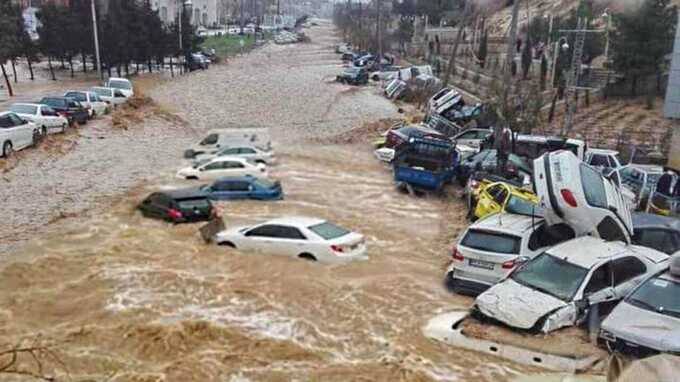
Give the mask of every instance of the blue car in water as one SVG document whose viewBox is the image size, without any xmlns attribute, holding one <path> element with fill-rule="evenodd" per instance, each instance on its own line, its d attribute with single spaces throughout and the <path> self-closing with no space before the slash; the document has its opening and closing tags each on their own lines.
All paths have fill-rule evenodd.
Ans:
<svg viewBox="0 0 680 382">
<path fill-rule="evenodd" d="M 277 200 L 283 198 L 283 191 L 280 182 L 257 178 L 250 176 L 242 176 L 240 177 L 226 177 L 220 178 L 210 185 L 205 185 L 200 187 L 200 191 L 212 200 L 255 199 L 260 200 Z"/>
</svg>

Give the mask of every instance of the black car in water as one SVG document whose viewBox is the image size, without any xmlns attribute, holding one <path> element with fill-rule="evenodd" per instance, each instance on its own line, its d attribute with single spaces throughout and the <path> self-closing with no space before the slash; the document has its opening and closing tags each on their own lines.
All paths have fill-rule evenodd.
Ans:
<svg viewBox="0 0 680 382">
<path fill-rule="evenodd" d="M 87 109 L 82 106 L 79 102 L 71 98 L 65 97 L 44 97 L 37 103 L 50 106 L 53 109 L 60 115 L 66 117 L 70 123 L 77 122 L 83 124 L 87 123 L 89 116 Z"/>
<path fill-rule="evenodd" d="M 356 85 L 367 84 L 369 79 L 369 75 L 367 69 L 362 67 L 348 67 L 341 74 L 336 77 L 336 81 L 343 83 L 351 84 Z"/>
<path fill-rule="evenodd" d="M 145 217 L 159 219 L 174 223 L 186 223 L 202 221 L 208 221 L 217 216 L 217 211 L 208 198 L 206 194 L 196 189 L 182 189 L 152 193 L 138 205 L 138 208 Z"/>
</svg>

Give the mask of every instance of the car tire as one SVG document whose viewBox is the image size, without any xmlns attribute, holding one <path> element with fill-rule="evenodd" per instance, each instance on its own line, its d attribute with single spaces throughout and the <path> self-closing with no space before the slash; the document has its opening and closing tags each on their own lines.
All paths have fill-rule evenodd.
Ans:
<svg viewBox="0 0 680 382">
<path fill-rule="evenodd" d="M 9 141 L 8 141 L 3 144 L 3 148 L 2 153 L 4 158 L 9 158 L 12 156 L 13 152 L 13 146 L 11 142 Z"/>
<path fill-rule="evenodd" d="M 317 258 L 311 254 L 307 253 L 302 253 L 297 257 L 300 259 L 317 262 Z"/>
<path fill-rule="evenodd" d="M 62 124 L 62 126 L 61 133 L 65 133 L 68 127 L 68 125 L 69 124 L 66 123 Z"/>
<path fill-rule="evenodd" d="M 236 249 L 237 248 L 235 244 L 229 241 L 225 241 L 227 242 L 222 242 L 218 243 L 218 246 L 223 246 L 232 248 Z"/>
<path fill-rule="evenodd" d="M 188 176 L 184 179 L 189 180 L 198 180 L 199 178 L 195 176 Z"/>
</svg>

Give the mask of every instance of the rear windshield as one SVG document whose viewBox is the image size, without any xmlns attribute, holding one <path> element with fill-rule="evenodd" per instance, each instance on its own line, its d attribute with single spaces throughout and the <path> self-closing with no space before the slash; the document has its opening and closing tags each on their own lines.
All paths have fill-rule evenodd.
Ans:
<svg viewBox="0 0 680 382">
<path fill-rule="evenodd" d="M 37 108 L 36 106 L 28 105 L 23 105 L 15 104 L 10 107 L 10 110 L 16 113 L 23 114 L 36 114 Z"/>
<path fill-rule="evenodd" d="M 656 277 L 648 280 L 632 294 L 625 301 L 640 308 L 652 311 L 673 317 L 680 318 L 680 299 L 676 296 L 680 295 L 680 283 L 670 280 Z"/>
<path fill-rule="evenodd" d="M 580 172 L 583 189 L 587 202 L 590 206 L 602 208 L 607 208 L 608 206 L 606 193 L 603 179 L 600 173 L 587 165 L 581 164 L 580 167 Z"/>
<path fill-rule="evenodd" d="M 93 88 L 92 90 L 98 95 L 100 96 L 111 97 L 112 95 L 112 90 L 103 88 Z"/>
<path fill-rule="evenodd" d="M 186 199 L 178 200 L 178 204 L 180 209 L 194 209 L 196 208 L 201 209 L 210 207 L 210 202 L 205 198 L 193 198 L 191 199 Z"/>
<path fill-rule="evenodd" d="M 519 254 L 521 241 L 520 237 L 505 234 L 493 233 L 471 229 L 468 232 L 463 239 L 460 244 L 466 247 L 484 251 L 508 254 Z"/>
<path fill-rule="evenodd" d="M 570 301 L 573 297 L 588 273 L 588 269 L 576 265 L 556 257 L 551 256 L 547 253 L 538 256 L 513 273 L 511 278 L 518 283 L 544 293 L 548 294 L 565 301 Z"/>
<path fill-rule="evenodd" d="M 542 216 L 540 212 L 537 208 L 536 204 L 529 200 L 518 197 L 514 195 L 511 195 L 507 203 L 506 207 L 506 211 L 515 214 L 530 216 Z"/>
<path fill-rule="evenodd" d="M 323 223 L 319 224 L 308 227 L 308 229 L 326 240 L 330 240 L 347 235 L 350 231 L 338 226 L 328 222 Z"/>
<path fill-rule="evenodd" d="M 108 85 L 113 88 L 122 89 L 127 89 L 125 90 L 131 89 L 131 85 L 128 81 L 114 80 L 109 80 Z"/>
<path fill-rule="evenodd" d="M 65 94 L 65 97 L 71 98 L 77 101 L 86 101 L 87 99 L 84 93 L 78 92 L 69 92 Z"/>
</svg>

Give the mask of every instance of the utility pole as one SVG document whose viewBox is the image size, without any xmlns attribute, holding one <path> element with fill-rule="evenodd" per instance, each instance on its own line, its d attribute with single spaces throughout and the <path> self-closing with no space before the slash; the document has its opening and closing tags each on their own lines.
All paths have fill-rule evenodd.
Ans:
<svg viewBox="0 0 680 382">
<path fill-rule="evenodd" d="M 91 9 L 93 26 L 95 53 L 97 64 L 97 71 L 99 79 L 103 79 L 103 76 L 101 68 L 100 52 L 99 47 L 98 34 L 97 19 L 95 7 L 95 0 L 91 0 Z"/>
<path fill-rule="evenodd" d="M 380 59 L 382 58 L 383 53 L 383 49 L 381 37 L 381 6 L 382 0 L 376 0 L 377 5 L 376 26 L 376 34 L 378 46 L 378 50 Z"/>
<path fill-rule="evenodd" d="M 445 87 L 448 85 L 450 75 L 454 72 L 455 68 L 456 57 L 459 46 L 462 39 L 462 35 L 469 16 L 470 8 L 471 1 L 466 1 L 461 20 L 459 24 L 455 42 L 452 50 L 449 62 L 444 78 L 443 83 Z M 427 26 L 427 20 L 426 22 L 426 28 Z"/>
</svg>

